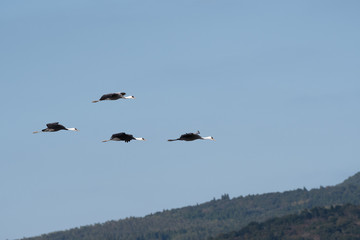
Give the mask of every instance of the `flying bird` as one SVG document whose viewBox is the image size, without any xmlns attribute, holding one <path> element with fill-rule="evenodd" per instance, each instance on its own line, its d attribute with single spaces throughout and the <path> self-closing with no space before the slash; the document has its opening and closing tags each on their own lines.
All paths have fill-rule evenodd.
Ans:
<svg viewBox="0 0 360 240">
<path fill-rule="evenodd" d="M 92 103 L 96 103 L 100 101 L 109 100 L 127 99 L 133 99 L 136 97 L 132 96 L 124 96 L 127 94 L 124 92 L 120 92 L 116 93 L 113 93 L 105 94 L 98 100 L 92 101 Z"/>
<path fill-rule="evenodd" d="M 180 136 L 179 138 L 175 139 L 170 139 L 167 141 L 176 141 L 180 140 L 185 141 L 192 141 L 200 139 L 203 140 L 212 140 L 216 141 L 215 140 L 212 136 L 205 137 L 201 137 L 199 134 L 201 133 L 198 131 L 195 133 L 187 133 Z"/>
<path fill-rule="evenodd" d="M 123 133 L 125 132 L 123 132 L 119 133 L 113 134 L 109 140 L 105 140 L 101 142 L 116 141 L 121 141 L 130 142 L 132 140 L 136 140 L 145 141 L 145 139 L 143 138 L 136 138 L 132 136 L 134 135 Z"/>
<path fill-rule="evenodd" d="M 55 123 L 50 123 L 46 124 L 47 128 L 40 130 L 43 132 L 56 132 L 60 130 L 67 130 L 74 131 L 78 131 L 78 129 L 74 128 L 67 128 L 60 124 L 58 123 L 60 122 L 53 122 Z M 34 133 L 38 133 L 41 131 L 35 131 L 32 133 L 36 134 Z"/>
</svg>

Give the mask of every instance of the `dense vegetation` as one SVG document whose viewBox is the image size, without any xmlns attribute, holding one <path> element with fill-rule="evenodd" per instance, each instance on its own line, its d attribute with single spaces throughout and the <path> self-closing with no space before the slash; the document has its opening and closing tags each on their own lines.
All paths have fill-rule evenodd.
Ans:
<svg viewBox="0 0 360 240">
<path fill-rule="evenodd" d="M 327 208 L 321 207 L 317 207 L 310 210 L 305 210 L 298 214 L 288 215 L 284 217 L 274 218 L 262 223 L 251 223 L 239 231 L 223 234 L 211 240 L 256 240 L 260 239 L 265 240 L 280 240 L 284 239 L 291 240 L 311 240 L 315 239 L 338 240 L 356 240 L 360 239 L 360 206 L 356 206 L 347 204 L 347 205 Z"/>
<path fill-rule="evenodd" d="M 308 191 L 307 189 L 299 189 L 291 191 L 272 193 L 257 195 L 242 196 L 232 199 L 226 194 L 219 199 L 204 203 L 199 205 L 164 211 L 149 215 L 142 218 L 130 218 L 77 228 L 66 231 L 56 232 L 32 238 L 26 240 L 137 240 L 168 239 L 179 240 L 177 239 L 196 240 L 207 239 L 218 235 L 219 234 L 238 230 L 250 223 L 254 221 L 261 222 L 273 217 L 283 216 L 289 214 L 298 213 L 302 210 L 322 206 L 340 205 L 349 203 L 354 204 L 360 204 L 360 173 L 357 174 L 338 185 L 330 187 L 322 187 Z"/>
</svg>

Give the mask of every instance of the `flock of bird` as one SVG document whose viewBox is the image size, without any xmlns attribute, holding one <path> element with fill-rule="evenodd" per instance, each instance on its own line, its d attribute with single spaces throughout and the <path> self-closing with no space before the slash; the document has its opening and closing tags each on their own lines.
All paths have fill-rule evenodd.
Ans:
<svg viewBox="0 0 360 240">
<path fill-rule="evenodd" d="M 174 139 L 170 139 L 167 141 L 183 141 L 206 140 L 213 140 L 215 139 L 211 136 L 206 137 L 202 137 L 201 138 L 199 130 L 195 133 L 187 133 L 183 134 L 178 138 Z M 132 140 L 146 141 L 145 140 L 144 138 L 137 138 L 130 134 L 129 134 L 122 132 L 121 133 L 117 133 L 112 135 L 110 139 L 102 141 L 103 142 L 114 141 L 120 141 L 129 142 Z M 98 100 L 92 101 L 92 103 L 96 103 L 102 101 L 108 100 L 129 99 L 133 99 L 136 97 L 132 96 L 124 96 L 127 94 L 124 92 L 119 92 L 117 93 L 111 93 L 102 95 L 100 99 Z M 50 123 L 46 124 L 47 128 L 43 129 L 40 131 L 35 131 L 32 133 L 47 132 L 56 132 L 62 130 L 74 131 L 78 131 L 78 129 L 76 128 L 68 128 L 62 125 L 57 122 L 53 122 L 55 123 Z"/>
</svg>

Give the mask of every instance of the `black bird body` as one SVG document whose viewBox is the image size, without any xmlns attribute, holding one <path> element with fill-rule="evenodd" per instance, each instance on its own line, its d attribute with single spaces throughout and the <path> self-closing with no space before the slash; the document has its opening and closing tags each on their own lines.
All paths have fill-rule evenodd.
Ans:
<svg viewBox="0 0 360 240">
<path fill-rule="evenodd" d="M 146 139 L 142 138 L 135 138 L 133 135 L 124 133 L 125 132 L 123 132 L 119 133 L 113 134 L 109 140 L 105 140 L 102 142 L 113 141 L 125 141 L 127 143 L 131 141 L 132 140 L 140 140 L 144 141 Z"/>
<path fill-rule="evenodd" d="M 116 93 L 104 94 L 100 99 L 100 101 L 107 100 L 117 100 L 123 97 L 126 93 L 122 92 L 123 93 Z"/>
<path fill-rule="evenodd" d="M 62 130 L 64 130 L 79 131 L 75 128 L 67 128 L 60 124 L 58 123 L 60 122 L 53 122 L 55 123 L 50 123 L 46 124 L 47 128 L 40 130 L 43 132 L 56 132 Z M 34 133 L 38 133 L 40 131 L 34 131 L 36 132 L 32 132 Z"/>
<path fill-rule="evenodd" d="M 62 125 L 58 123 L 60 122 L 53 122 L 55 123 L 50 123 L 46 124 L 47 128 L 42 130 L 44 132 L 55 132 L 61 130 L 67 130 L 67 128 L 66 128 Z"/>
<path fill-rule="evenodd" d="M 117 133 L 112 135 L 111 138 L 112 141 L 120 141 L 131 142 L 129 141 L 134 140 L 136 139 L 132 136 L 134 135 L 123 133 L 125 132 L 120 132 L 122 133 Z"/>
<path fill-rule="evenodd" d="M 117 93 L 111 93 L 102 95 L 100 99 L 99 100 L 91 101 L 94 103 L 101 101 L 107 100 L 111 100 L 126 99 L 133 99 L 136 97 L 132 96 L 126 96 L 128 97 L 124 96 L 127 94 L 124 92 L 119 92 Z"/>
<path fill-rule="evenodd" d="M 180 136 L 179 138 L 175 139 L 170 139 L 167 141 L 179 141 L 177 140 L 186 141 L 192 141 L 200 139 L 205 140 L 214 140 L 214 138 L 210 136 L 208 137 L 201 137 L 199 134 L 201 133 L 198 131 L 195 133 L 186 133 Z"/>
<path fill-rule="evenodd" d="M 189 141 L 198 140 L 196 139 L 201 139 L 200 135 L 199 135 L 195 133 L 186 133 L 182 135 L 181 134 L 180 138 L 176 139 L 178 140 Z"/>
</svg>

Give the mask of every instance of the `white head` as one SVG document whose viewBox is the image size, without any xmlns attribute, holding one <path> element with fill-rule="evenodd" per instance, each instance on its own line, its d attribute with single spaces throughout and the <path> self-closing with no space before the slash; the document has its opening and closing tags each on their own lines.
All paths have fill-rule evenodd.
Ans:
<svg viewBox="0 0 360 240">
<path fill-rule="evenodd" d="M 146 139 L 142 138 L 135 138 L 135 140 L 144 141 L 146 141 Z"/>
<path fill-rule="evenodd" d="M 127 96 L 123 98 L 127 99 L 135 99 L 135 97 L 133 96 Z"/>
<path fill-rule="evenodd" d="M 211 140 L 215 141 L 215 139 L 211 136 L 207 136 L 209 137 L 202 137 L 202 139 L 207 140 Z"/>
<path fill-rule="evenodd" d="M 80 131 L 76 128 L 67 128 L 67 130 L 74 131 Z"/>
</svg>

